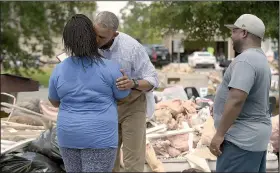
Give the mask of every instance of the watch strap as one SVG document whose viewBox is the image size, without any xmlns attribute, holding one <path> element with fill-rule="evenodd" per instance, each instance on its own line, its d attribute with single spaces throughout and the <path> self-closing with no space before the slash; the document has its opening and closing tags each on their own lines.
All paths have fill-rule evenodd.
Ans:
<svg viewBox="0 0 280 173">
<path fill-rule="evenodd" d="M 139 87 L 139 84 L 137 80 L 136 79 L 132 79 L 134 83 L 134 85 L 133 89 L 135 89 Z"/>
</svg>

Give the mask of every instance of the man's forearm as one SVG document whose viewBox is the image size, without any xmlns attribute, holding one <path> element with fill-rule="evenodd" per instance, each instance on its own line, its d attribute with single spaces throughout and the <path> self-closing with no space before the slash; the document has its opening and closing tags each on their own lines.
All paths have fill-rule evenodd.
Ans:
<svg viewBox="0 0 280 173">
<path fill-rule="evenodd" d="M 217 134 L 220 136 L 224 136 L 225 134 L 237 118 L 239 115 L 242 109 L 243 105 L 244 102 L 236 99 L 232 98 L 229 97 L 226 102 L 223 114 L 217 130 Z"/>
<path fill-rule="evenodd" d="M 139 86 L 137 88 L 138 90 L 147 91 L 151 90 L 154 86 L 148 81 L 146 80 L 138 80 Z"/>
</svg>

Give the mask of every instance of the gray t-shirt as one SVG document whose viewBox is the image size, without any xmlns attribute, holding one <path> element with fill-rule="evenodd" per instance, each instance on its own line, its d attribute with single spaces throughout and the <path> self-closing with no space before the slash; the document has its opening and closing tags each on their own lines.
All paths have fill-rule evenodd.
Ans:
<svg viewBox="0 0 280 173">
<path fill-rule="evenodd" d="M 269 93 L 271 81 L 271 74 L 269 65 L 266 57 L 261 49 L 254 49 L 252 48 L 245 51 L 235 58 L 226 71 L 222 82 L 218 88 L 214 102 L 214 119 L 215 127 L 217 128 L 220 122 L 230 87 L 231 88 L 239 89 L 249 94 L 244 104 L 240 114 L 236 120 L 227 132 L 224 139 L 233 143 L 244 150 L 253 151 L 265 151 L 269 142 L 271 131 L 271 121 L 269 111 Z"/>
</svg>

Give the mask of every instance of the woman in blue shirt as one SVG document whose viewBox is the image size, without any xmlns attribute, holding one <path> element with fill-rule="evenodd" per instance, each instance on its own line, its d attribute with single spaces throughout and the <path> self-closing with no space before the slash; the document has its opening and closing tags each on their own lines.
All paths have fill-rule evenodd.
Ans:
<svg viewBox="0 0 280 173">
<path fill-rule="evenodd" d="M 122 76 L 119 66 L 115 63 L 102 57 L 98 52 L 95 32 L 91 20 L 82 14 L 77 14 L 70 19 L 64 28 L 63 35 L 64 46 L 66 51 L 70 56 L 56 66 L 53 71 L 49 81 L 49 99 L 52 105 L 59 108 L 57 123 L 57 134 L 60 150 L 65 166 L 66 172 L 111 172 L 116 156 L 118 144 L 118 117 L 116 100 L 126 98 L 129 94 L 130 90 L 120 91 L 116 85 L 116 79 Z"/>
</svg>

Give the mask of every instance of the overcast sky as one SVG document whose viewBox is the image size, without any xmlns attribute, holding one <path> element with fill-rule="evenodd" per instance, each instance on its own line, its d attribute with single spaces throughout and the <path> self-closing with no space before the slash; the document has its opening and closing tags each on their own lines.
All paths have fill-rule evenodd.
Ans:
<svg viewBox="0 0 280 173">
<path fill-rule="evenodd" d="M 115 13 L 119 18 L 121 17 L 120 10 L 124 7 L 125 7 L 128 2 L 129 1 L 96 1 L 97 3 L 97 13 L 101 11 L 109 11 Z M 150 1 L 142 1 L 140 2 L 149 4 L 152 2 Z"/>
</svg>

